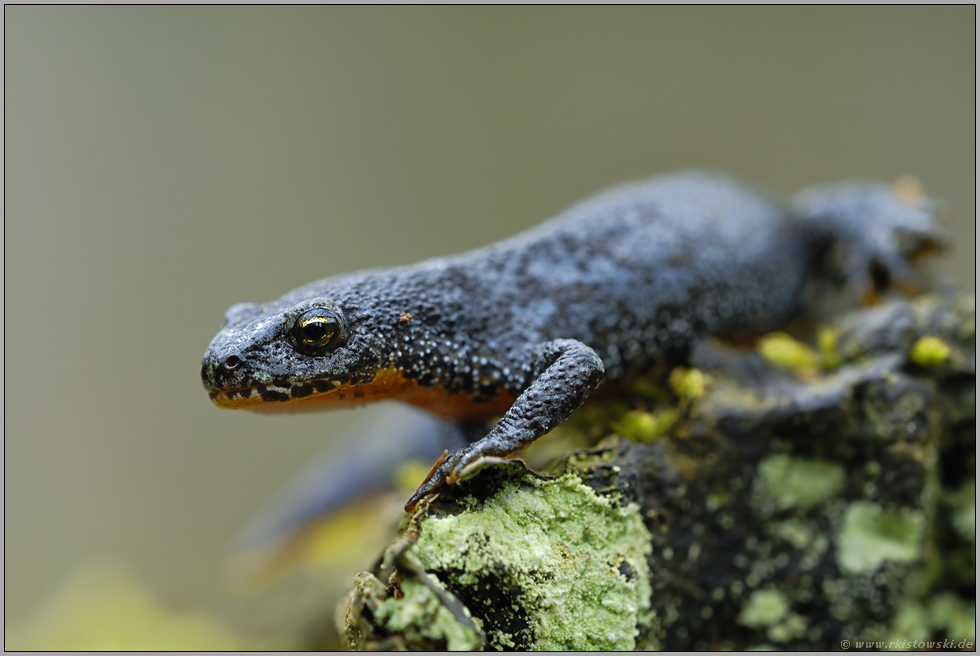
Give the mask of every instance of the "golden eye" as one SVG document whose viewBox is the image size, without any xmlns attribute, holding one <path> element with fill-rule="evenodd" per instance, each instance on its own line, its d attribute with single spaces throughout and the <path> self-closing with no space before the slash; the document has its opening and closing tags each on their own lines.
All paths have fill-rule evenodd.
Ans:
<svg viewBox="0 0 980 656">
<path fill-rule="evenodd" d="M 290 333 L 296 349 L 303 354 L 316 356 L 323 355 L 339 347 L 345 340 L 345 329 L 343 318 L 335 311 L 325 308 L 315 308 L 305 312 L 297 318 Z"/>
</svg>

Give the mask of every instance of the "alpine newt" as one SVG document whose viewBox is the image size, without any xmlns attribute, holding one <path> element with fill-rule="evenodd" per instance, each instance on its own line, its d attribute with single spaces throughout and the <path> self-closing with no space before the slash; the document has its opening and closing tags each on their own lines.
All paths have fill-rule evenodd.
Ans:
<svg viewBox="0 0 980 656">
<path fill-rule="evenodd" d="M 937 219 L 938 204 L 909 184 L 847 183 L 805 190 L 786 205 L 751 186 L 718 173 L 687 172 L 618 187 L 588 199 L 535 228 L 488 247 L 411 266 L 364 271 L 315 281 L 264 305 L 245 303 L 232 306 L 203 358 L 202 379 L 215 405 L 267 412 L 317 410 L 398 398 L 458 423 L 472 441 L 443 459 L 408 502 L 408 508 L 483 456 L 503 456 L 521 449 L 565 420 L 602 384 L 608 385 L 644 371 L 659 359 L 683 355 L 702 337 L 760 334 L 784 325 L 802 310 L 807 286 L 833 269 L 858 293 L 872 292 L 883 280 L 909 281 L 911 257 L 943 242 Z M 488 433 L 488 421 L 502 415 Z"/>
</svg>

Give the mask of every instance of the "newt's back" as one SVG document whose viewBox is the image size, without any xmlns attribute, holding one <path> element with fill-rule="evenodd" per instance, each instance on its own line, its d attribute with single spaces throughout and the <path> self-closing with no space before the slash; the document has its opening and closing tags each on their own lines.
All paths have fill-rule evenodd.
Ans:
<svg viewBox="0 0 980 656">
<path fill-rule="evenodd" d="M 492 337 L 509 341 L 510 345 L 559 338 L 576 339 L 594 348 L 606 366 L 607 382 L 646 365 L 651 358 L 670 350 L 683 350 L 696 335 L 767 330 L 793 314 L 813 256 L 799 228 L 780 205 L 761 192 L 720 174 L 686 173 L 616 188 L 578 205 L 542 225 L 496 245 L 445 260 L 444 285 L 462 284 L 473 298 L 493 299 L 483 320 L 493 324 Z"/>
</svg>

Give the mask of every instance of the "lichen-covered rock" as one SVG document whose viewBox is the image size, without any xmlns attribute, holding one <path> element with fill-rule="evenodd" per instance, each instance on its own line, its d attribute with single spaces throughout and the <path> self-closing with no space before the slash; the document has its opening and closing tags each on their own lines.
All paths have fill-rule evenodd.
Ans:
<svg viewBox="0 0 980 656">
<path fill-rule="evenodd" d="M 545 649 L 744 649 L 748 648 L 831 649 L 858 642 L 942 639 L 975 642 L 975 312 L 972 298 L 952 293 L 857 310 L 811 333 L 770 337 L 762 354 L 713 345 L 694 353 L 694 368 L 657 371 L 617 397 L 589 405 L 558 429 L 541 453 L 591 441 L 596 446 L 574 452 L 551 477 L 530 473 L 521 463 L 494 463 L 424 503 L 372 574 L 362 574 L 344 612 L 344 627 L 354 647 Z"/>
<path fill-rule="evenodd" d="M 389 573 L 387 589 L 373 574 L 361 573 L 345 622 L 354 647 L 396 646 L 429 649 L 477 649 L 485 644 L 500 649 L 599 650 L 635 648 L 639 627 L 648 622 L 650 594 L 647 560 L 651 545 L 638 504 L 624 500 L 619 493 L 597 494 L 572 472 L 556 478 L 540 478 L 517 464 L 483 470 L 476 480 L 460 482 L 451 498 L 436 500 L 414 515 L 403 539 L 390 549 L 378 573 Z M 466 614 L 449 612 L 457 600 L 467 607 Z M 441 607 L 434 586 L 447 590 Z"/>
</svg>

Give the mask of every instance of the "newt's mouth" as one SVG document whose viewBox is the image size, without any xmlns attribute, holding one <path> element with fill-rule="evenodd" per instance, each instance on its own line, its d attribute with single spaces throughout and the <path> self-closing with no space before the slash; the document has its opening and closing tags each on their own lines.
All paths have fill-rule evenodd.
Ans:
<svg viewBox="0 0 980 656">
<path fill-rule="evenodd" d="M 373 379 L 361 382 L 309 381 L 300 383 L 259 385 L 234 389 L 210 391 L 211 400 L 221 408 L 242 408 L 261 413 L 284 413 L 307 412 L 354 406 L 385 399 L 397 399 L 425 409 L 444 418 L 455 421 L 484 420 L 504 413 L 514 402 L 516 397 L 502 390 L 489 398 L 477 398 L 465 392 L 451 392 L 436 386 L 425 386 L 405 377 L 404 371 L 392 367 L 377 372 Z"/>
<path fill-rule="evenodd" d="M 243 408 L 260 412 L 301 412 L 363 404 L 382 399 L 397 397 L 415 384 L 404 378 L 401 371 L 390 368 L 378 371 L 372 379 L 365 381 L 354 381 L 340 382 L 333 380 L 316 380 L 291 383 L 286 381 L 222 390 L 210 391 L 209 396 L 214 404 L 225 408 Z"/>
</svg>

